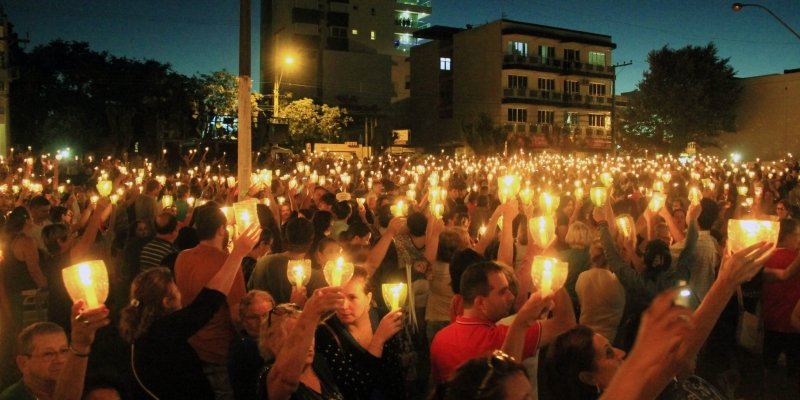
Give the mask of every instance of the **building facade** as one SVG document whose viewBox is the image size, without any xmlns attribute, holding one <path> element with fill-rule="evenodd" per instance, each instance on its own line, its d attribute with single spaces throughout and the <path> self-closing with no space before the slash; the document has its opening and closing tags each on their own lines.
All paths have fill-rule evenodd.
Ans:
<svg viewBox="0 0 800 400">
<path fill-rule="evenodd" d="M 742 87 L 738 108 L 735 133 L 723 133 L 720 138 L 720 149 L 710 148 L 701 151 L 727 156 L 734 152 L 740 153 L 745 159 L 759 158 L 766 160 L 776 160 L 785 157 L 788 152 L 793 152 L 795 157 L 800 153 L 800 114 L 796 113 L 800 105 L 800 68 L 779 74 L 751 77 L 741 79 Z"/>
<path fill-rule="evenodd" d="M 417 37 L 431 41 L 411 49 L 411 95 L 414 119 L 411 131 L 412 141 L 416 138 L 428 139 L 417 144 L 429 146 L 444 142 L 459 141 L 462 127 L 474 121 L 477 115 L 486 113 L 496 125 L 504 126 L 511 139 L 526 147 L 541 148 L 549 147 L 582 148 L 589 150 L 609 150 L 611 145 L 610 130 L 613 91 L 614 68 L 612 64 L 612 50 L 616 47 L 610 36 L 520 22 L 503 19 L 480 26 L 463 29 L 437 26 L 417 31 Z"/>
<path fill-rule="evenodd" d="M 319 103 L 345 107 L 356 120 L 354 125 L 364 130 L 363 142 L 388 138 L 390 130 L 405 125 L 409 95 L 410 65 L 408 61 L 409 49 L 421 40 L 412 35 L 415 30 L 428 26 L 424 19 L 431 14 L 431 1 L 413 0 L 262 0 L 260 65 L 261 93 L 272 93 L 276 80 L 280 81 L 280 95 L 291 93 L 292 99 L 311 98 Z M 290 55 L 294 61 L 291 65 L 284 64 L 284 59 Z"/>
</svg>

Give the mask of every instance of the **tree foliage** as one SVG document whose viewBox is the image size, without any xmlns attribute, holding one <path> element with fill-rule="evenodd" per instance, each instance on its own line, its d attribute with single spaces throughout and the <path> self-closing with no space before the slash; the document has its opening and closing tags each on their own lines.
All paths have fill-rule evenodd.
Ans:
<svg viewBox="0 0 800 400">
<path fill-rule="evenodd" d="M 703 145 L 716 145 L 716 139 L 721 132 L 734 130 L 736 105 L 741 91 L 741 84 L 735 77 L 735 72 L 726 59 L 720 59 L 715 45 L 711 43 L 705 46 L 688 46 L 676 50 L 665 46 L 659 50 L 651 51 L 648 56 L 649 69 L 637 86 L 637 90 L 631 97 L 628 109 L 622 112 L 623 128 L 629 139 L 657 146 L 665 150 L 674 151 L 684 148 L 687 142 L 695 141 Z"/>
<path fill-rule="evenodd" d="M 353 122 L 345 108 L 336 107 L 315 104 L 313 100 L 308 98 L 303 98 L 292 102 L 280 108 L 278 118 L 284 118 L 288 120 L 290 133 L 298 142 L 335 142 L 340 140 L 343 129 Z"/>
<path fill-rule="evenodd" d="M 18 55 L 19 78 L 11 82 L 10 103 L 12 143 L 53 148 L 68 146 L 84 150 L 123 151 L 130 149 L 136 141 L 144 151 L 157 151 L 160 140 L 196 137 L 201 134 L 203 121 L 210 121 L 214 115 L 236 116 L 238 93 L 237 78 L 224 70 L 205 75 L 188 77 L 173 71 L 170 65 L 151 60 L 134 60 L 91 50 L 87 43 L 56 40 Z M 254 92 L 251 96 L 251 105 L 254 115 L 260 111 L 258 103 L 262 96 Z"/>
<path fill-rule="evenodd" d="M 466 143 L 470 146 L 477 155 L 484 155 L 497 154 L 503 151 L 505 143 L 508 135 L 506 130 L 500 126 L 496 126 L 489 115 L 485 113 L 480 113 L 474 120 L 462 123 L 462 137 Z"/>
</svg>

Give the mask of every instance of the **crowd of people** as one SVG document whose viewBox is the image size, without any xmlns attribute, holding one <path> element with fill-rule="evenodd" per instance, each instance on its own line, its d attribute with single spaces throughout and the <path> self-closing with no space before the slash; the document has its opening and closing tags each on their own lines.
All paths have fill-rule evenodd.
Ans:
<svg viewBox="0 0 800 400">
<path fill-rule="evenodd" d="M 269 160 L 251 175 L 249 191 L 242 193 L 224 161 L 190 150 L 177 170 L 168 168 L 164 154 L 154 159 L 36 155 L 29 149 L 0 159 L 0 206 L 3 210 L 0 282 L 0 399 L 663 399 L 751 399 L 800 397 L 800 214 L 800 163 L 790 155 L 784 160 L 741 162 L 700 155 L 680 159 L 661 155 L 650 158 L 517 153 L 494 157 L 412 156 L 346 160 L 323 154 L 302 154 L 286 160 Z M 105 305 L 89 308 L 84 299 L 71 299 L 62 278 L 62 269 L 94 258 L 106 261 L 111 289 Z M 778 235 L 742 243 L 729 235 L 736 219 L 773 221 Z M 755 350 L 737 342 L 742 314 L 757 315 L 762 333 Z M 542 280 L 533 266 L 544 255 L 567 263 L 563 279 Z M 408 293 L 399 304 L 383 295 L 383 285 L 404 283 Z M 327 274 L 327 265 L 353 265 L 344 280 Z M 257 218 L 235 214 L 243 202 L 256 205 Z M 298 259 L 310 266 L 307 276 L 296 271 Z"/>
</svg>

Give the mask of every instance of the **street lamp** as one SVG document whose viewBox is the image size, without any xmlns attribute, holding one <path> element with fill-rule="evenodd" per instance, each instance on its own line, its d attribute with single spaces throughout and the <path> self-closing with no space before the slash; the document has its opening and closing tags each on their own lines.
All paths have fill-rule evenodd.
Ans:
<svg viewBox="0 0 800 400">
<path fill-rule="evenodd" d="M 785 22 L 768 8 L 762 5 L 753 3 L 732 3 L 732 10 L 735 12 L 741 11 L 740 10 L 745 7 L 756 7 L 762 9 L 768 13 L 779 22 L 795 36 L 800 40 L 800 34 L 793 29 Z"/>
<path fill-rule="evenodd" d="M 280 87 L 284 71 L 286 67 L 292 65 L 294 61 L 293 57 L 287 56 L 280 65 L 280 72 L 277 78 L 274 83 L 273 94 L 273 118 L 277 118 L 279 111 L 279 99 Z"/>
</svg>

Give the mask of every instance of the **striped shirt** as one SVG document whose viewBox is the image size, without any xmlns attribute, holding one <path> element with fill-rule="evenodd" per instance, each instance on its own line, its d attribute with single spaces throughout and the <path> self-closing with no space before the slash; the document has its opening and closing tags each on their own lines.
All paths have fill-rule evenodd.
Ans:
<svg viewBox="0 0 800 400">
<path fill-rule="evenodd" d="M 168 255 L 176 251 L 176 250 L 172 243 L 163 239 L 156 237 L 146 244 L 142 249 L 140 256 L 140 268 L 143 270 L 155 267 L 160 266 L 163 259 Z"/>
</svg>

